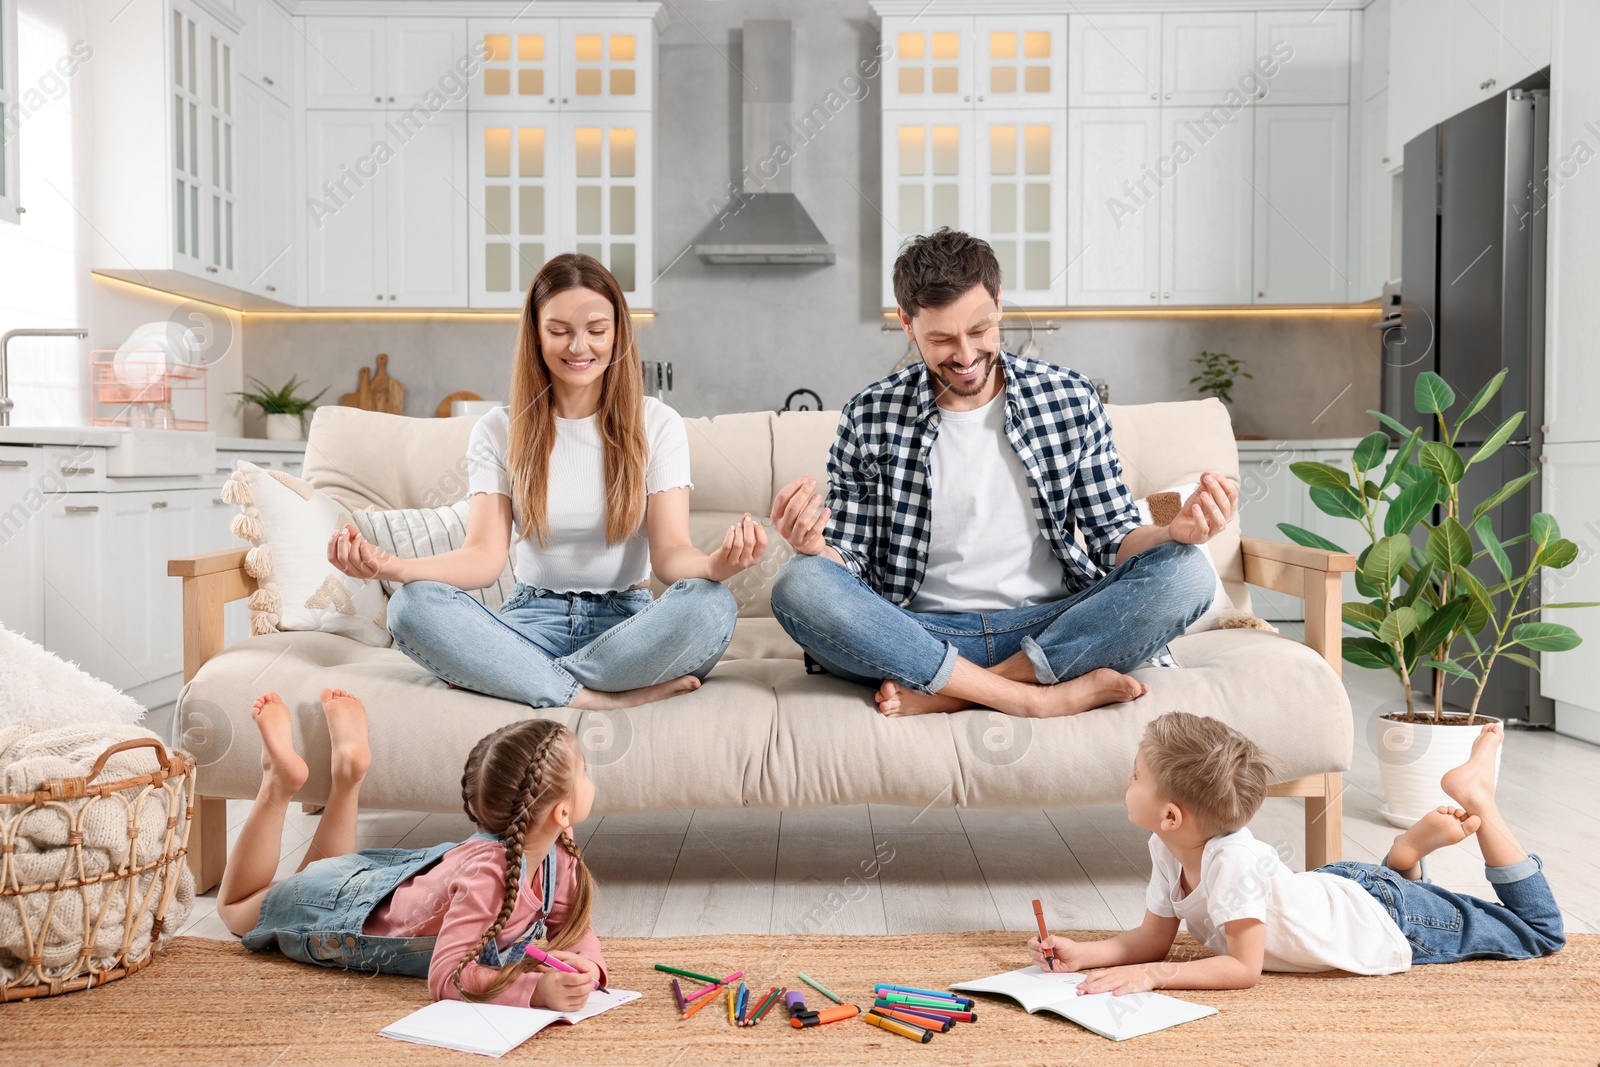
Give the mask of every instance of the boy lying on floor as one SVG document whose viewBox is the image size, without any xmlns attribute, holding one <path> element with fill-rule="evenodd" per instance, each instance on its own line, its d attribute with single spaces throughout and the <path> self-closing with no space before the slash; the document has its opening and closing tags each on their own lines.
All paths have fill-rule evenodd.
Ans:
<svg viewBox="0 0 1600 1067">
<path fill-rule="evenodd" d="M 1382 865 L 1338 861 L 1305 874 L 1291 871 L 1271 846 L 1256 840 L 1245 826 L 1263 803 L 1271 776 L 1269 761 L 1253 742 L 1216 720 L 1173 711 L 1149 723 L 1139 749 L 1125 798 L 1131 822 L 1149 831 L 1153 869 L 1143 924 L 1107 940 L 1079 944 L 1064 936 L 1030 939 L 1028 949 L 1038 967 L 1089 972 L 1078 993 L 1130 993 L 1156 989 L 1251 988 L 1263 973 L 1338 970 L 1371 975 L 1403 972 L 1413 965 L 1480 959 L 1527 959 L 1553 954 L 1565 945 L 1562 919 L 1537 857 L 1523 852 L 1494 804 L 1495 757 L 1504 735 L 1500 723 L 1485 725 L 1465 763 L 1442 776 L 1442 789 L 1461 806 L 1438 807 L 1396 838 Z M 1441 888 L 1422 878 L 1421 862 L 1429 853 L 1476 833 L 1498 904 Z M 1165 962 L 1181 922 L 1215 956 L 1187 962 Z"/>
</svg>

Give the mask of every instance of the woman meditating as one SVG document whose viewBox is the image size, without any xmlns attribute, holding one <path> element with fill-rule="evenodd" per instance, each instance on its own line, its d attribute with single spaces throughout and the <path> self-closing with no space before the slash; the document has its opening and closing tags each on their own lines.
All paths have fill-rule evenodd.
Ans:
<svg viewBox="0 0 1600 1067">
<path fill-rule="evenodd" d="M 461 548 L 431 557 L 405 560 L 382 551 L 347 525 L 329 540 L 328 559 L 345 574 L 405 583 L 390 598 L 387 620 L 397 648 L 453 686 L 540 707 L 623 708 L 696 690 L 730 642 L 738 604 L 721 582 L 756 563 L 765 551 L 766 534 L 748 514 L 729 528 L 720 547 L 709 555 L 694 547 L 689 538 L 690 467 L 686 432 L 680 415 L 642 392 L 642 370 L 624 295 L 614 276 L 590 255 L 564 254 L 549 261 L 534 279 L 523 310 L 508 405 L 486 414 L 474 428 L 467 454 L 470 501 L 466 542 Z M 491 585 L 500 574 L 514 542 L 515 589 L 496 614 L 465 592 Z M 651 570 L 669 587 L 658 600 L 648 588 Z"/>
</svg>

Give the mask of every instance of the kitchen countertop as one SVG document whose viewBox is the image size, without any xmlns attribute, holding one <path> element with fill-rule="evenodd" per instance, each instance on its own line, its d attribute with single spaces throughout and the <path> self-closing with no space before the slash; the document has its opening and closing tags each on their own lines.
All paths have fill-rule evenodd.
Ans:
<svg viewBox="0 0 1600 1067">
<path fill-rule="evenodd" d="M 109 448 L 118 445 L 123 430 L 113 427 L 46 427 L 9 426 L 0 428 L 0 445 L 24 445 L 28 446 L 59 445 Z M 305 450 L 305 441 L 279 441 L 257 438 L 216 436 L 208 431 L 204 434 L 213 438 L 215 450 L 297 453 Z M 191 431 L 145 431 L 187 433 Z"/>
<path fill-rule="evenodd" d="M 1276 453 L 1292 451 L 1298 452 L 1328 450 L 1345 450 L 1352 449 L 1360 442 L 1361 437 L 1347 438 L 1240 440 L 1236 442 L 1239 453 L 1272 452 Z"/>
</svg>

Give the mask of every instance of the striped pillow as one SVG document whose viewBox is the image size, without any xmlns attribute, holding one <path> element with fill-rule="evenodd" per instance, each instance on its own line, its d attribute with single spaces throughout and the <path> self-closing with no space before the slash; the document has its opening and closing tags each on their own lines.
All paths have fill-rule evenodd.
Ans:
<svg viewBox="0 0 1600 1067">
<path fill-rule="evenodd" d="M 356 511 L 352 513 L 352 521 L 363 538 L 392 554 L 404 558 L 424 558 L 462 547 L 466 539 L 466 524 L 469 508 L 468 499 L 440 508 Z M 509 558 L 496 581 L 480 590 L 467 590 L 468 594 L 495 612 L 510 594 L 516 584 Z M 391 595 L 399 583 L 382 581 L 384 592 Z"/>
</svg>

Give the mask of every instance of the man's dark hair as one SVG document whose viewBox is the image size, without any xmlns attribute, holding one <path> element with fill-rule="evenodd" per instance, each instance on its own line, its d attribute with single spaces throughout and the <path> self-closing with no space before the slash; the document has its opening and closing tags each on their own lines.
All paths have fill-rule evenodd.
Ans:
<svg viewBox="0 0 1600 1067">
<path fill-rule="evenodd" d="M 913 318 L 921 309 L 946 307 L 979 283 L 993 298 L 998 299 L 1001 281 L 1001 268 L 991 247 L 985 240 L 945 227 L 934 233 L 913 238 L 900 252 L 893 266 L 893 286 L 897 305 Z"/>
</svg>

